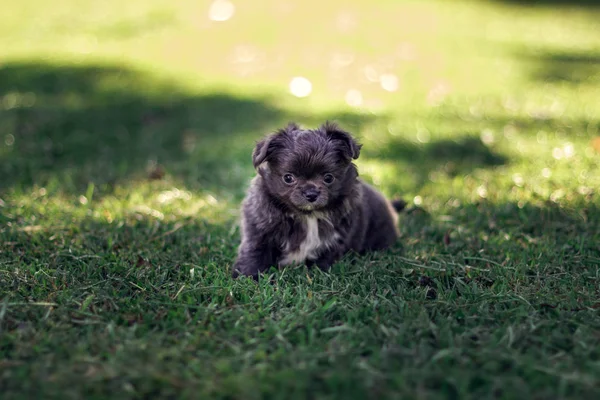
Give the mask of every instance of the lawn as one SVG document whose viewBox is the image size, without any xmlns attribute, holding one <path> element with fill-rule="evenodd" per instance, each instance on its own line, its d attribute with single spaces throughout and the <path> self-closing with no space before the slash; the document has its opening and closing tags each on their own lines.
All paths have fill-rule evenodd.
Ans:
<svg viewBox="0 0 600 400">
<path fill-rule="evenodd" d="M 0 395 L 1 399 L 187 398 L 216 399 L 376 398 L 469 399 L 503 398 L 562 399 L 600 398 L 600 27 L 600 8 L 595 1 L 395 1 L 234 1 L 234 11 L 225 2 L 148 0 L 60 1 L 24 0 L 5 3 L 0 14 Z M 255 140 L 292 120 L 311 128 L 327 119 L 335 120 L 359 137 L 364 149 L 357 163 L 362 177 L 390 196 L 403 196 L 411 205 L 400 221 L 401 241 L 391 250 L 337 263 L 330 273 L 294 268 L 270 272 L 259 281 L 230 279 L 230 269 L 239 240 L 238 207 L 253 171 L 250 156 Z M 313 86 L 307 97 L 292 96 L 289 85 L 293 77 L 306 77 Z"/>
</svg>

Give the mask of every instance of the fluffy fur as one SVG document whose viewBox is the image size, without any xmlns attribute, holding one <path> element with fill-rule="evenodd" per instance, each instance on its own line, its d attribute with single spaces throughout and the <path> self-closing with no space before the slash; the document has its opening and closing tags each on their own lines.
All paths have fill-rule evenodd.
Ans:
<svg viewBox="0 0 600 400">
<path fill-rule="evenodd" d="M 292 123 L 259 141 L 253 153 L 253 163 L 258 173 L 252 181 L 242 206 L 242 238 L 233 270 L 233 276 L 245 275 L 257 278 L 259 273 L 271 267 L 298 263 L 315 264 L 320 268 L 327 269 L 350 250 L 359 254 L 387 248 L 398 239 L 397 213 L 405 204 L 401 201 L 391 203 L 372 187 L 358 179 L 357 167 L 351 162 L 359 157 L 361 147 L 351 135 L 333 123 L 326 123 L 318 129 L 309 130 L 301 129 L 297 124 Z"/>
</svg>

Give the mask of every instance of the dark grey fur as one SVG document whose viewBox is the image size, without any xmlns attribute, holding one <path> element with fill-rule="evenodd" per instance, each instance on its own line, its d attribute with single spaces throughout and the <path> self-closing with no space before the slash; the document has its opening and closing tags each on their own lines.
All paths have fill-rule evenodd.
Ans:
<svg viewBox="0 0 600 400">
<path fill-rule="evenodd" d="M 258 173 L 252 182 L 242 206 L 242 237 L 237 259 L 233 267 L 233 276 L 245 275 L 257 278 L 259 274 L 272 266 L 300 262 L 326 269 L 350 250 L 359 254 L 387 248 L 395 242 L 398 236 L 396 212 L 405 206 L 401 200 L 391 204 L 374 188 L 358 179 L 358 172 L 352 161 L 359 157 L 361 147 L 350 134 L 332 123 L 326 123 L 316 130 L 305 130 L 291 122 L 286 128 L 281 129 L 258 142 L 253 153 L 253 163 Z M 285 182 L 283 177 L 292 173 L 294 182 Z M 325 174 L 333 174 L 333 182 L 328 181 L 331 177 Z"/>
</svg>

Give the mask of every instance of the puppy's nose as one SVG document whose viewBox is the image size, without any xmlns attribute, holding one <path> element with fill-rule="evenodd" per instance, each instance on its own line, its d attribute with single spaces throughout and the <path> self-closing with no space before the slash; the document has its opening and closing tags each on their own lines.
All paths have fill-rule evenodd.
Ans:
<svg viewBox="0 0 600 400">
<path fill-rule="evenodd" d="M 316 201 L 320 194 L 320 191 L 314 188 L 308 188 L 310 189 L 305 189 L 303 192 L 304 197 L 310 202 L 312 202 Z"/>
</svg>

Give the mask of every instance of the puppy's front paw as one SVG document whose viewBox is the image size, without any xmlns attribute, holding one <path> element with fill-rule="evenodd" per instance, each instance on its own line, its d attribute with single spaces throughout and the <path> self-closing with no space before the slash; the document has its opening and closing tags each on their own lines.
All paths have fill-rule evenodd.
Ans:
<svg viewBox="0 0 600 400">
<path fill-rule="evenodd" d="M 314 261 L 313 262 L 321 270 L 326 272 L 330 270 L 334 263 L 340 259 L 341 257 L 341 253 L 332 251 L 323 255 Z"/>
<path fill-rule="evenodd" d="M 255 280 L 258 280 L 258 276 L 260 269 L 260 267 L 250 263 L 246 263 L 241 261 L 236 261 L 232 268 L 232 277 L 235 279 L 241 276 L 246 276 L 251 277 Z"/>
</svg>

